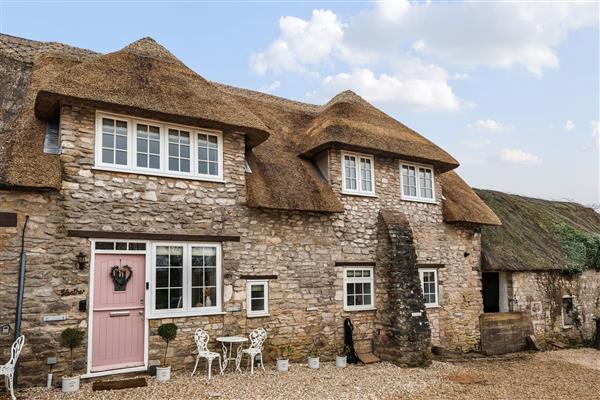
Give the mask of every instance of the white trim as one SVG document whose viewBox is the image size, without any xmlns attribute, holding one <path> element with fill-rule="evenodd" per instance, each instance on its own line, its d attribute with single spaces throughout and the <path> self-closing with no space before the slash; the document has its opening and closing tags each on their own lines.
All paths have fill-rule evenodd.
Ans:
<svg viewBox="0 0 600 400">
<path fill-rule="evenodd" d="M 150 292 L 147 295 L 149 305 L 147 316 L 148 319 L 170 318 L 196 316 L 202 316 L 222 314 L 222 252 L 221 243 L 215 242 L 189 242 L 161 241 L 161 242 L 151 242 L 151 251 L 150 274 L 148 278 Z M 182 308 L 167 310 L 155 310 L 155 303 L 156 284 L 155 273 L 155 259 L 157 246 L 183 247 L 183 264 L 182 291 L 184 304 Z M 214 247 L 216 250 L 216 299 L 217 303 L 215 306 L 207 307 L 195 308 L 191 306 L 191 275 L 192 271 L 191 262 L 191 251 L 192 247 Z"/>
<path fill-rule="evenodd" d="M 247 296 L 246 301 L 247 316 L 248 318 L 269 316 L 269 308 L 268 304 L 269 300 L 269 284 L 268 280 L 247 280 L 246 287 L 246 292 Z M 264 294 L 264 310 L 256 311 L 251 310 L 251 286 L 255 285 L 259 285 L 263 286 Z"/>
<path fill-rule="evenodd" d="M 424 285 L 423 276 L 425 272 L 434 272 L 435 302 L 433 303 L 425 303 L 425 308 L 432 308 L 439 307 L 439 293 L 438 274 L 438 270 L 434 268 L 419 268 L 418 273 L 419 271 L 419 277 L 421 286 L 422 293 L 424 297 Z"/>
<path fill-rule="evenodd" d="M 93 324 L 94 275 L 95 259 L 95 254 L 136 254 L 145 256 L 145 286 L 148 278 L 148 268 L 149 260 L 148 251 L 150 247 L 150 242 L 141 240 L 124 240 L 116 239 L 112 240 L 102 239 L 90 239 L 89 283 L 88 298 L 88 321 L 87 334 L 88 338 L 87 349 L 87 362 L 86 373 L 81 377 L 88 378 L 99 376 L 140 371 L 145 371 L 148 367 L 149 336 L 148 311 L 148 306 L 147 295 L 144 296 L 144 364 L 143 366 L 95 372 L 91 372 L 92 366 Z M 104 241 L 146 243 L 146 251 L 101 250 L 95 251 L 95 242 L 106 242 Z"/>
<path fill-rule="evenodd" d="M 130 373 L 135 372 L 146 371 L 148 366 L 141 366 L 137 367 L 126 368 L 111 370 L 95 372 L 88 372 L 85 374 L 81 375 L 81 379 L 86 379 L 105 376 L 112 375 Z"/>
<path fill-rule="evenodd" d="M 400 189 L 401 199 L 407 201 L 412 201 L 425 203 L 429 203 L 436 204 L 435 181 L 435 170 L 432 165 L 413 163 L 409 163 L 400 161 L 399 165 L 400 183 Z M 432 181 L 432 198 L 420 197 L 420 183 L 418 171 L 419 168 L 429 169 L 431 171 Z M 415 169 L 416 196 L 411 196 L 404 194 L 404 182 L 402 170 L 403 166 L 416 168 Z"/>
<path fill-rule="evenodd" d="M 562 325 L 563 329 L 568 329 L 573 328 L 573 324 L 566 325 L 565 322 L 565 315 L 564 302 L 563 304 L 564 299 L 572 299 L 573 306 L 574 310 L 576 307 L 575 300 L 575 296 L 571 295 L 563 295 L 561 299 L 561 315 Z"/>
<path fill-rule="evenodd" d="M 341 194 L 358 195 L 372 197 L 376 197 L 375 178 L 375 168 L 374 157 L 371 155 L 351 152 L 341 151 L 342 186 Z M 356 190 L 346 188 L 346 179 L 345 156 L 354 157 L 356 164 Z M 362 190 L 361 162 L 361 158 L 370 160 L 371 170 L 371 182 L 372 190 L 370 191 Z"/>
<path fill-rule="evenodd" d="M 344 311 L 362 311 L 375 310 L 375 285 L 374 268 L 365 266 L 354 266 L 350 267 L 343 267 L 343 307 Z M 371 300 L 371 304 L 365 305 L 353 305 L 351 306 L 347 304 L 347 283 L 370 283 L 371 293 L 370 291 Z M 367 270 L 371 272 L 369 277 L 356 277 L 348 278 L 346 272 L 350 270 L 355 271 L 363 271 Z"/>
<path fill-rule="evenodd" d="M 224 182 L 223 132 L 211 129 L 166 123 L 166 122 L 136 117 L 96 110 L 95 121 L 95 139 L 94 148 L 95 156 L 93 169 L 98 170 L 177 178 L 217 182 Z M 118 119 L 127 122 L 127 165 L 116 165 L 102 162 L 102 118 Z M 134 129 L 137 124 L 142 124 L 158 126 L 160 131 L 161 144 L 160 149 L 160 169 L 137 167 L 136 156 L 136 130 Z M 168 129 L 184 130 L 190 133 L 190 172 L 180 172 L 168 170 Z M 198 173 L 198 160 L 197 156 L 198 144 L 198 134 L 206 134 L 216 136 L 218 140 L 218 175 L 202 174 Z"/>
</svg>

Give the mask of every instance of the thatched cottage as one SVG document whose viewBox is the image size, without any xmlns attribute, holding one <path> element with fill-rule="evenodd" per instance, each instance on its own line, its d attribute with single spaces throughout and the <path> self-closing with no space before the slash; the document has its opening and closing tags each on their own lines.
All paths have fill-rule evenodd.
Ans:
<svg viewBox="0 0 600 400">
<path fill-rule="evenodd" d="M 203 326 L 213 338 L 225 334 L 244 334 L 263 326 L 269 333 L 267 358 L 274 358 L 277 348 L 292 343 L 296 360 L 304 357 L 313 343 L 321 343 L 322 354 L 331 355 L 342 343 L 344 317 L 352 318 L 357 348 L 400 364 L 425 365 L 432 343 L 460 352 L 478 348 L 480 340 L 479 318 L 482 311 L 480 258 L 482 225 L 499 225 L 498 218 L 454 171 L 459 163 L 445 151 L 348 90 L 323 105 L 307 104 L 207 81 L 150 38 L 142 39 L 114 53 L 100 54 L 55 43 L 41 43 L 0 34 L 0 299 L 1 349 L 8 348 L 14 326 L 21 250 L 26 256 L 22 332 L 28 337 L 21 363 L 21 382 L 43 382 L 47 357 L 58 355 L 57 374 L 64 369 L 65 350 L 56 345 L 59 332 L 66 327 L 78 327 L 86 332 L 85 346 L 76 353 L 78 370 L 88 377 L 142 370 L 158 363 L 163 346 L 156 329 L 164 321 L 174 321 L 180 329 L 171 351 L 174 369 L 190 368 L 193 363 L 193 330 Z M 113 270 L 131 277 L 124 286 L 111 279 Z"/>
<path fill-rule="evenodd" d="M 482 227 L 482 289 L 484 313 L 482 317 L 482 349 L 490 353 L 519 350 L 527 346 L 522 337 L 533 333 L 542 346 L 589 343 L 593 340 L 596 327 L 595 318 L 600 318 L 600 215 L 592 209 L 575 203 L 543 200 L 486 190 L 475 190 L 478 194 L 502 221 L 502 226 Z"/>
</svg>

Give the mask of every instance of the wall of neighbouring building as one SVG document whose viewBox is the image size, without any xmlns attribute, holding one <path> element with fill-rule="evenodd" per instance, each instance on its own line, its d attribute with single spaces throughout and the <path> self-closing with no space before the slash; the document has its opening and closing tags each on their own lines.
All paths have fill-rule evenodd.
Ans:
<svg viewBox="0 0 600 400">
<path fill-rule="evenodd" d="M 593 340 L 595 329 L 594 317 L 600 316 L 600 272 L 586 269 L 583 273 L 572 276 L 565 275 L 555 271 L 529 272 L 512 272 L 509 282 L 509 298 L 513 300 L 511 306 L 513 310 L 522 311 L 530 315 L 532 320 L 534 333 L 542 345 L 549 341 L 565 342 L 574 344 Z M 562 296 L 574 296 L 576 307 L 581 325 L 563 329 L 562 310 Z"/>
<path fill-rule="evenodd" d="M 32 194 L 13 192 L 4 195 L 9 202 L 2 210 L 15 208 L 30 214 L 39 238 L 26 240 L 26 245 L 33 255 L 30 260 L 26 299 L 26 322 L 23 327 L 28 336 L 28 343 L 38 343 L 37 347 L 26 347 L 23 379 L 29 382 L 44 383 L 46 356 L 59 353 L 59 363 L 55 370 L 58 377 L 66 366 L 63 355 L 56 342 L 60 330 L 67 326 L 86 328 L 87 313 L 78 311 L 78 302 L 88 297 L 88 270 L 80 271 L 74 266 L 78 252 L 90 253 L 90 242 L 86 239 L 65 237 L 66 229 L 133 232 L 233 234 L 240 236 L 240 242 L 223 242 L 223 308 L 233 310 L 222 315 L 173 319 L 180 328 L 178 337 L 170 348 L 174 369 L 192 368 L 193 332 L 197 327 L 204 327 L 213 338 L 225 333 L 248 334 L 254 327 L 263 326 L 269 333 L 266 358 L 273 358 L 278 348 L 290 342 L 295 348 L 293 359 L 304 359 L 318 331 L 324 343 L 323 355 L 330 358 L 343 341 L 343 319 L 350 316 L 355 326 L 354 337 L 359 350 L 372 350 L 375 337 L 381 337 L 382 324 L 378 321 L 377 310 L 349 312 L 343 310 L 343 267 L 334 265 L 336 261 L 375 262 L 375 308 L 384 307 L 388 294 L 389 274 L 378 258 L 379 240 L 378 218 L 381 208 L 405 214 L 412 231 L 417 264 L 444 264 L 439 270 L 440 307 L 427 310 L 432 342 L 452 350 L 466 351 L 479 347 L 479 315 L 482 309 L 480 290 L 480 236 L 477 228 L 443 223 L 440 181 L 436 180 L 436 204 L 429 204 L 401 201 L 398 160 L 375 157 L 377 198 L 340 195 L 345 213 L 328 214 L 251 209 L 245 206 L 244 134 L 224 134 L 224 183 L 206 182 L 94 170 L 95 109 L 66 105 L 61 111 L 61 127 L 63 182 L 60 193 Z M 269 317 L 246 318 L 246 281 L 242 275 L 278 275 L 269 284 Z M 150 320 L 149 357 L 152 363 L 158 362 L 165 346 L 156 334 L 158 325 L 172 319 Z M 17 235 L 4 240 L 10 251 L 0 250 L 2 271 L 16 268 Z M 330 153 L 329 175 L 335 192 L 341 192 L 340 152 L 333 149 Z M 2 309 L 10 309 L 15 284 L 14 271 L 2 275 L 9 290 L 0 298 Z M 60 322 L 42 322 L 44 313 L 66 315 L 68 320 Z M 85 355 L 82 349 L 76 356 L 79 372 L 85 368 Z M 408 319 L 400 324 L 407 330 L 412 329 Z M 218 350 L 213 341 L 211 347 Z"/>
</svg>

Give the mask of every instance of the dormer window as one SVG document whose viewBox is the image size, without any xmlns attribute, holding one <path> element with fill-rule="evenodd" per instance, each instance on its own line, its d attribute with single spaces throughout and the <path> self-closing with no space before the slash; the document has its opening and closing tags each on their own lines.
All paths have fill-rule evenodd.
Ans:
<svg viewBox="0 0 600 400">
<path fill-rule="evenodd" d="M 95 165 L 97 169 L 152 175 L 218 181 L 223 180 L 223 144 L 221 132 L 197 128 L 181 126 L 153 121 L 102 113 L 98 113 L 96 128 L 96 156 Z"/>
<path fill-rule="evenodd" d="M 371 196 L 375 195 L 374 168 L 374 161 L 373 156 L 346 152 L 342 152 L 342 192 L 346 194 L 362 195 Z"/>
<path fill-rule="evenodd" d="M 434 177 L 434 171 L 431 166 L 427 166 L 412 164 L 401 163 L 400 167 L 401 195 L 402 199 L 407 200 L 427 202 L 435 202 Z"/>
</svg>

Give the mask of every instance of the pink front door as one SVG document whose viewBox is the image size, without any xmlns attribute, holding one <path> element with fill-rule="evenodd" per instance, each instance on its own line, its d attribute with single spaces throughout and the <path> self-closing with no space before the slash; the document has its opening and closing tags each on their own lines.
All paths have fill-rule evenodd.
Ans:
<svg viewBox="0 0 600 400">
<path fill-rule="evenodd" d="M 144 320 L 145 270 L 145 255 L 96 254 L 94 268 L 92 349 L 92 372 L 134 367 L 144 365 L 144 346 L 145 324 Z M 118 286 L 113 280 L 111 272 L 114 266 L 121 268 L 114 272 L 122 277 L 128 275 L 126 265 L 131 269 L 131 277 L 124 285 Z"/>
</svg>

